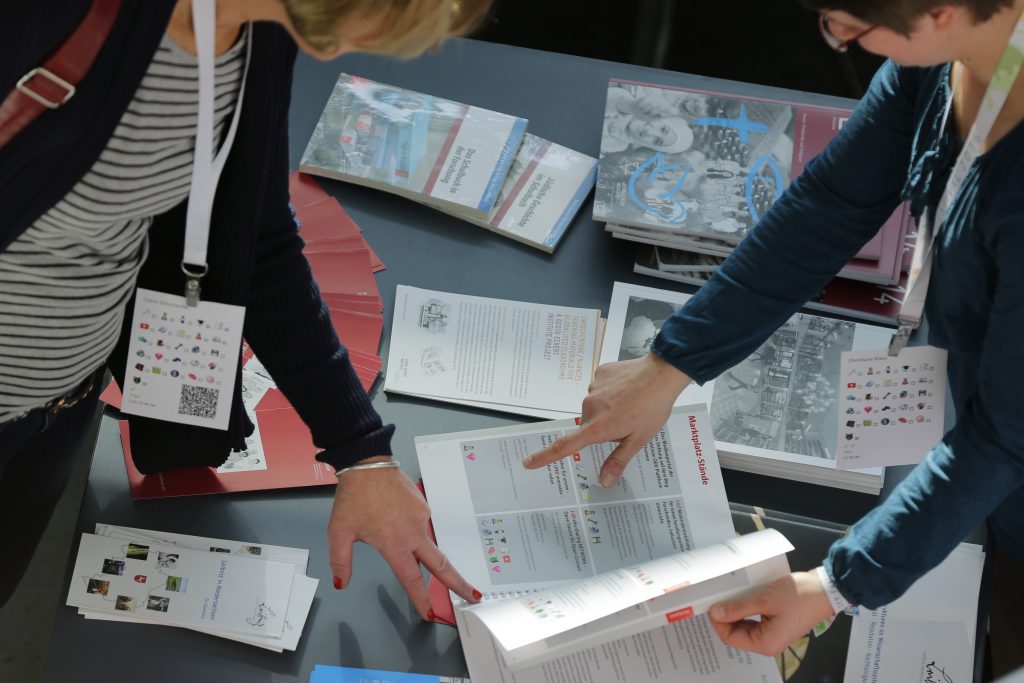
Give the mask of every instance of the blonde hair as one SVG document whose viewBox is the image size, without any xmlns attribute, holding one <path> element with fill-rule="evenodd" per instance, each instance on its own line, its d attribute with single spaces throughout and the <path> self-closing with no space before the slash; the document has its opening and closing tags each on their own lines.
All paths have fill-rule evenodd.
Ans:
<svg viewBox="0 0 1024 683">
<path fill-rule="evenodd" d="M 315 49 L 329 51 L 336 47 L 339 39 L 339 30 L 349 21 L 367 21 L 378 27 L 373 36 L 351 36 L 361 51 L 399 57 L 414 57 L 428 50 L 437 48 L 448 38 L 465 34 L 475 28 L 489 10 L 492 0 L 282 0 L 286 11 L 298 34 Z"/>
</svg>

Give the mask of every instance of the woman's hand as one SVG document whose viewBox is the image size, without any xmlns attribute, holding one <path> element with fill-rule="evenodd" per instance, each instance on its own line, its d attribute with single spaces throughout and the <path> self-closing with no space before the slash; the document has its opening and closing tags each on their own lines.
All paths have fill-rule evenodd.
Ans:
<svg viewBox="0 0 1024 683">
<path fill-rule="evenodd" d="M 686 375 L 653 353 L 648 353 L 642 358 L 602 365 L 598 369 L 582 407 L 581 428 L 556 440 L 548 447 L 526 458 L 523 465 L 530 469 L 538 468 L 577 452 L 590 445 L 603 442 L 617 441 L 618 445 L 608 457 L 602 467 L 599 480 L 602 486 L 611 486 L 618 480 L 630 460 L 666 423 L 676 398 L 691 381 Z"/>
<path fill-rule="evenodd" d="M 362 541 L 376 548 L 387 562 L 422 618 L 429 620 L 433 618 L 426 583 L 420 568 L 420 564 L 447 587 L 469 602 L 478 602 L 481 596 L 454 568 L 432 540 L 429 526 L 430 510 L 423 496 L 412 481 L 399 469 L 354 470 L 340 475 L 328 528 L 329 560 L 333 571 L 335 588 L 340 589 L 349 585 L 352 574 L 353 542 Z M 391 460 L 389 456 L 380 456 L 360 461 L 366 463 Z"/>
<path fill-rule="evenodd" d="M 723 642 L 735 648 L 770 656 L 777 655 L 809 632 L 815 625 L 834 616 L 834 612 L 818 577 L 815 572 L 796 572 L 767 584 L 750 596 L 716 604 L 709 612 L 711 623 Z M 760 621 L 749 620 L 753 616 L 760 616 Z"/>
</svg>

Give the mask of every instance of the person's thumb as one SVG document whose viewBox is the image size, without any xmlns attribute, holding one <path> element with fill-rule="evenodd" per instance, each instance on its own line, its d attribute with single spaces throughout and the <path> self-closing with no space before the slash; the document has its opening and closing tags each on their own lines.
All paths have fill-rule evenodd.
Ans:
<svg viewBox="0 0 1024 683">
<path fill-rule="evenodd" d="M 721 602 L 713 605 L 709 612 L 710 620 L 721 623 L 733 623 L 757 615 L 763 615 L 765 608 L 764 601 L 760 593 L 754 595 Z"/>
</svg>

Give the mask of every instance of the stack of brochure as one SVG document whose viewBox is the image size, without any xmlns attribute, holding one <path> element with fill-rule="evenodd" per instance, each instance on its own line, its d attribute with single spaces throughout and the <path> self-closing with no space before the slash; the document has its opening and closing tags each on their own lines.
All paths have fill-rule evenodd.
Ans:
<svg viewBox="0 0 1024 683">
<path fill-rule="evenodd" d="M 784 324 L 755 353 L 713 381 L 688 387 L 680 396 L 677 404 L 699 402 L 708 404 L 722 467 L 875 494 L 881 490 L 884 470 L 880 467 L 844 470 L 837 467 L 840 409 L 846 409 L 845 390 L 840 365 L 842 352 L 887 348 L 892 331 L 864 324 L 835 320 L 807 314 L 797 314 Z M 608 327 L 601 354 L 602 363 L 641 357 L 648 352 L 664 321 L 687 302 L 691 295 L 616 282 L 609 308 Z"/>
<path fill-rule="evenodd" d="M 663 430 L 631 461 L 619 483 L 607 489 L 596 484 L 600 466 L 615 444 L 598 444 L 539 470 L 523 469 L 522 459 L 576 428 L 575 419 L 416 438 L 416 448 L 438 545 L 471 583 L 485 594 L 478 605 L 459 605 L 454 612 L 472 680 L 482 681 L 514 680 L 518 683 L 545 683 L 573 670 L 575 680 L 599 683 L 678 680 L 782 682 L 775 659 L 728 649 L 715 634 L 704 612 L 713 604 L 790 572 L 785 553 L 793 548 L 779 532 L 771 529 L 737 538 L 726 498 L 708 414 L 704 405 L 675 408 Z"/>
<path fill-rule="evenodd" d="M 595 182 L 597 160 L 527 133 L 527 120 L 341 73 L 305 150 L 300 171 L 368 186 L 407 197 L 549 253 L 554 250 Z"/>
<path fill-rule="evenodd" d="M 278 652 L 296 650 L 319 582 L 307 576 L 308 550 L 97 524 L 94 534 L 83 534 L 66 603 L 88 619 L 167 625 L 190 629 Z"/>
<path fill-rule="evenodd" d="M 593 219 L 607 223 L 607 230 L 615 237 L 648 245 L 637 254 L 636 272 L 701 286 L 818 152 L 837 134 L 852 112 L 848 110 L 611 79 L 608 89 Z M 874 299 L 888 297 L 898 299 L 909 264 L 909 245 L 914 230 L 908 209 L 902 205 L 825 290 L 817 307 L 875 322 L 894 322 L 894 313 Z"/>
<path fill-rule="evenodd" d="M 504 412 L 550 419 L 578 416 L 596 366 L 604 327 L 599 310 L 575 308 L 495 299 L 421 289 L 400 285 L 397 290 L 384 387 L 385 391 Z"/>
</svg>

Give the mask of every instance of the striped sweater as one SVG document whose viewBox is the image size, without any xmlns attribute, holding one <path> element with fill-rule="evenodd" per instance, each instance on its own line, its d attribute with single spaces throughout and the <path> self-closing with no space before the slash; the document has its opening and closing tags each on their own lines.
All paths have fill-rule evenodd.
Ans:
<svg viewBox="0 0 1024 683">
<path fill-rule="evenodd" d="M 187 198 L 191 177 L 198 106 L 197 60 L 165 35 L 133 98 L 99 159 L 71 191 L 0 254 L 0 422 L 6 421 L 74 388 L 90 373 L 105 362 L 117 342 L 127 302 L 133 292 L 137 274 L 148 253 L 148 231 L 154 216 L 164 213 Z M 220 139 L 234 111 L 244 69 L 246 34 L 215 62 L 215 136 Z"/>
</svg>

